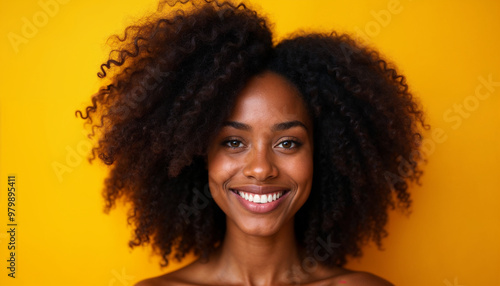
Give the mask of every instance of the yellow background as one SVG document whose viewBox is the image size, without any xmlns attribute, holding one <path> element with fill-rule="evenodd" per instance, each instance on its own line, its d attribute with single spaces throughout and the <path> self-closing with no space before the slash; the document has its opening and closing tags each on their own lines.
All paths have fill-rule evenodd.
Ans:
<svg viewBox="0 0 500 286">
<path fill-rule="evenodd" d="M 446 1 L 400 0 L 396 8 L 391 0 L 367 1 L 338 1 L 258 0 L 253 2 L 267 13 L 280 37 L 301 28 L 325 31 L 334 29 L 351 33 L 378 49 L 396 63 L 407 77 L 413 91 L 422 100 L 429 122 L 436 131 L 427 133 L 426 150 L 428 159 L 421 187 L 413 187 L 413 212 L 410 218 L 393 212 L 388 228 L 390 235 L 384 242 L 384 252 L 369 246 L 363 259 L 349 262 L 348 267 L 373 272 L 399 285 L 500 285 L 500 36 L 500 1 Z M 131 285 L 140 280 L 172 269 L 159 269 L 157 257 L 150 257 L 148 248 L 127 249 L 131 229 L 126 226 L 125 210 L 120 208 L 107 215 L 102 213 L 101 188 L 106 169 L 100 164 L 88 165 L 84 153 L 90 143 L 82 132 L 82 120 L 75 118 L 74 111 L 85 106 L 99 85 L 96 72 L 109 51 L 104 44 L 107 36 L 121 31 L 139 17 L 155 10 L 157 1 L 89 0 L 65 0 L 52 15 L 43 18 L 44 11 L 37 0 L 10 1 L 2 0 L 0 6 L 0 93 L 1 166 L 0 172 L 0 285 Z M 17 266 L 15 279 L 7 277 L 7 174 L 17 174 Z M 37 31 L 24 31 L 27 42 L 11 45 L 9 35 L 23 36 L 23 19 L 40 24 Z M 53 166 L 66 166 L 57 176 Z M 486 87 L 480 78 L 494 82 Z"/>
</svg>

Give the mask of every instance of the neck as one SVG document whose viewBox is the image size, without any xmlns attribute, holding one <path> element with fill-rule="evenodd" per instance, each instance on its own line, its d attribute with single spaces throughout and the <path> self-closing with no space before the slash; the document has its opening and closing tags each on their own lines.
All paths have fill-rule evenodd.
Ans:
<svg viewBox="0 0 500 286">
<path fill-rule="evenodd" d="M 249 235 L 241 231 L 238 227 L 228 220 L 226 234 L 221 247 L 217 254 L 217 260 L 226 278 L 237 284 L 250 285 L 275 285 L 286 281 L 292 270 L 300 264 L 300 259 L 298 251 L 298 247 L 294 232 L 293 220 L 291 220 L 275 234 L 268 236 L 255 236 Z"/>
</svg>

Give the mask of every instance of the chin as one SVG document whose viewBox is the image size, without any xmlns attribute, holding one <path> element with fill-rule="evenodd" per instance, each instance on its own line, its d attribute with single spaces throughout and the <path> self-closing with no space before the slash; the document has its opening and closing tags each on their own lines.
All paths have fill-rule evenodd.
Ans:
<svg viewBox="0 0 500 286">
<path fill-rule="evenodd" d="M 272 236 L 277 235 L 279 231 L 289 227 L 290 225 L 293 229 L 293 218 L 289 219 L 277 218 L 275 216 L 271 216 L 265 217 L 267 215 L 257 215 L 249 217 L 247 216 L 238 218 L 237 221 L 232 221 L 241 231 L 247 235 L 253 236 L 264 237 Z"/>
</svg>

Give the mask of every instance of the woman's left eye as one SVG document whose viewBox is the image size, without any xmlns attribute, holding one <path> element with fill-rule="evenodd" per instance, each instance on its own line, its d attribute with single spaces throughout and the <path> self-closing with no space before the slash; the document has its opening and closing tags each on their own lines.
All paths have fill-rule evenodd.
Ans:
<svg viewBox="0 0 500 286">
<path fill-rule="evenodd" d="M 299 145 L 298 142 L 291 140 L 286 140 L 281 142 L 276 146 L 278 147 L 286 149 L 291 149 L 295 148 Z"/>
</svg>

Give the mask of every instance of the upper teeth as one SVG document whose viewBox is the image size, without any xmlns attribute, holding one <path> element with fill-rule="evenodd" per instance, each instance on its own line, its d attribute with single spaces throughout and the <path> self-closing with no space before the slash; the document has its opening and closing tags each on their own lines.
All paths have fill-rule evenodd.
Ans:
<svg viewBox="0 0 500 286">
<path fill-rule="evenodd" d="M 278 199 L 282 196 L 283 192 L 283 191 L 278 192 L 270 194 L 261 194 L 261 195 L 237 191 L 238 194 L 243 198 L 248 201 L 256 203 L 268 203 L 274 201 Z"/>
</svg>

